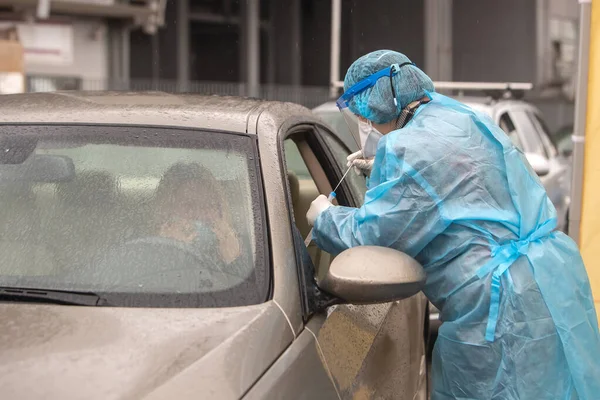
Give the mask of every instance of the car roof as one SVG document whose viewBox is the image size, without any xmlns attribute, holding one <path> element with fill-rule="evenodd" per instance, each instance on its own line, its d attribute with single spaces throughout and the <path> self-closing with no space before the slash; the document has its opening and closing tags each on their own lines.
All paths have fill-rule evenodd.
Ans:
<svg viewBox="0 0 600 400">
<path fill-rule="evenodd" d="M 128 92 L 100 91 L 88 92 L 75 92 L 30 93 L 0 96 L 0 124 L 96 124 L 172 126 L 221 130 L 238 133 L 248 133 L 248 119 L 253 112 L 259 112 L 281 124 L 292 115 L 311 115 L 309 110 L 302 106 L 290 103 L 272 102 L 258 99 L 210 95 L 184 94 L 171 94 L 163 92 Z"/>
<path fill-rule="evenodd" d="M 331 101 L 324 103 L 314 108 L 313 107 L 313 111 L 318 113 L 321 112 L 337 112 L 339 111 L 335 101 Z"/>
</svg>

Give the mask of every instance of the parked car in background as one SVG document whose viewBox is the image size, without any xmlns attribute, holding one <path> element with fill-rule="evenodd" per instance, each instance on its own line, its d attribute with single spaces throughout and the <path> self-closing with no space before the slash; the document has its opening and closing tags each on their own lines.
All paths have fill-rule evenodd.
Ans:
<svg viewBox="0 0 600 400">
<path fill-rule="evenodd" d="M 570 159 L 573 151 L 573 147 L 572 136 L 574 132 L 574 128 L 573 124 L 569 124 L 564 126 L 559 129 L 552 135 L 550 137 L 553 143 L 556 147 L 559 153 L 565 157 Z"/>
<path fill-rule="evenodd" d="M 0 222 L 0 391 L 5 399 L 280 399 L 427 398 L 424 330 L 428 302 L 420 291 L 426 277 L 419 263 L 398 251 L 375 247 L 356 247 L 333 257 L 314 246 L 303 245 L 308 231 L 304 213 L 318 193 L 328 193 L 342 176 L 350 149 L 308 110 L 298 105 L 248 99 L 154 93 L 80 93 L 74 92 L 0 96 Z M 342 184 L 336 197 L 340 205 L 360 206 L 364 193 L 364 178 L 355 176 Z"/>
<path fill-rule="evenodd" d="M 568 151 L 559 152 L 555 144 L 551 139 L 548 128 L 540 111 L 534 106 L 524 101 L 514 100 L 488 96 L 476 96 L 468 97 L 460 96 L 455 98 L 474 109 L 491 117 L 506 133 L 516 146 L 522 150 L 545 187 L 549 197 L 555 206 L 558 216 L 558 229 L 567 232 L 568 224 L 568 212 L 570 201 L 570 187 L 571 165 Z M 330 125 L 339 137 L 354 151 L 359 150 L 352 136 L 342 115 L 333 101 L 314 108 L 313 112 Z M 429 309 L 431 334 L 435 336 L 441 323 L 438 309 L 431 303 Z"/>
</svg>

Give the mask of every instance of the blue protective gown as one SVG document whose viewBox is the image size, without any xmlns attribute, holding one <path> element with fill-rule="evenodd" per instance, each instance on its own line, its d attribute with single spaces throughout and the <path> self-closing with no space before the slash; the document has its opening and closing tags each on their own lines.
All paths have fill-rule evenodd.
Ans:
<svg viewBox="0 0 600 400">
<path fill-rule="evenodd" d="M 432 370 L 432 399 L 600 399 L 600 337 L 589 281 L 578 249 L 570 237 L 556 231 L 556 212 L 539 180 L 520 151 L 491 119 L 450 98 L 433 93 L 431 102 L 421 107 L 406 126 L 385 136 L 380 141 L 363 206 L 359 208 L 331 207 L 320 214 L 315 223 L 313 234 L 318 246 L 333 255 L 357 245 L 378 245 L 396 249 L 415 257 L 424 267 L 428 275 L 424 292 L 433 304 L 441 310 L 442 323 L 434 350 Z"/>
</svg>

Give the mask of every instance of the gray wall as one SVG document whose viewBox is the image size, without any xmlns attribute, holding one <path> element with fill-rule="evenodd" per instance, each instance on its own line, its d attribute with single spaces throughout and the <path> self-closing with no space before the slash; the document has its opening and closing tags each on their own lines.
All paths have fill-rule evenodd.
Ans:
<svg viewBox="0 0 600 400">
<path fill-rule="evenodd" d="M 536 0 L 455 0 L 454 4 L 453 17 L 453 79 L 459 81 L 513 81 L 536 82 Z"/>
<path fill-rule="evenodd" d="M 354 0 L 351 15 L 352 28 L 350 45 L 352 49 L 351 58 L 353 60 L 369 52 L 380 49 L 387 49 L 396 50 L 404 53 L 415 63 L 422 67 L 424 63 L 424 39 L 425 35 L 424 22 L 424 6 L 422 1 L 406 0 L 391 1 L 387 0 L 372 0 L 368 1 Z M 346 68 L 350 65 L 341 65 Z"/>
<path fill-rule="evenodd" d="M 264 29 L 261 36 L 261 82 L 271 81 L 278 84 L 296 84 L 314 86 L 329 86 L 329 76 L 331 5 L 330 0 L 299 0 L 297 10 L 292 7 L 293 1 L 263 0 L 262 6 L 271 5 L 269 12 L 273 14 L 273 30 L 270 36 Z M 424 11 L 422 2 L 409 0 L 350 0 L 344 0 L 343 6 L 341 56 L 340 71 L 343 78 L 346 70 L 355 59 L 364 54 L 377 49 L 391 49 L 403 52 L 421 67 L 424 62 L 424 29 L 423 25 Z M 244 61 L 239 59 L 240 48 L 244 41 L 239 39 L 239 27 L 232 25 L 191 23 L 190 76 L 192 80 L 239 81 Z M 159 79 L 176 79 L 176 25 L 181 22 L 177 21 L 172 0 L 167 7 L 166 26 L 159 33 Z M 131 43 L 131 78 L 151 78 L 153 72 L 151 39 L 140 32 L 133 32 Z M 294 35 L 294 18 L 298 18 L 299 36 Z M 274 60 L 269 63 L 269 54 L 272 50 Z M 269 64 L 273 69 L 269 75 Z"/>
<path fill-rule="evenodd" d="M 359 57 L 374 50 L 385 49 L 397 50 L 404 53 L 419 66 L 424 65 L 424 9 L 423 2 L 410 0 L 369 0 L 342 1 L 342 28 L 340 72 L 342 79 L 351 63 Z M 302 44 L 303 84 L 325 86 L 329 85 L 329 71 L 331 15 L 331 1 L 312 0 L 303 2 L 303 28 Z"/>
<path fill-rule="evenodd" d="M 536 0 L 455 0 L 453 14 L 453 79 L 469 81 L 536 81 Z M 261 82 L 324 86 L 329 85 L 330 29 L 331 5 L 330 0 L 299 0 L 296 10 L 292 7 L 293 1 L 263 0 L 263 7 L 270 4 L 269 12 L 274 16 L 272 32 L 263 31 L 261 37 Z M 405 52 L 418 66 L 424 66 L 424 51 L 425 35 L 423 2 L 411 0 L 344 0 L 342 14 L 341 77 L 356 58 L 373 50 L 385 48 Z M 243 76 L 244 61 L 239 58 L 240 49 L 245 45 L 239 39 L 239 27 L 234 26 L 193 23 L 191 31 L 191 79 L 200 80 L 237 81 Z M 176 25 L 175 14 L 167 7 L 167 26 L 160 32 L 160 79 L 176 79 Z M 150 38 L 134 32 L 132 39 L 131 77 L 151 78 L 152 72 Z M 299 18 L 298 35 L 294 35 L 294 18 Z M 268 62 L 272 51 L 272 62 Z"/>
</svg>

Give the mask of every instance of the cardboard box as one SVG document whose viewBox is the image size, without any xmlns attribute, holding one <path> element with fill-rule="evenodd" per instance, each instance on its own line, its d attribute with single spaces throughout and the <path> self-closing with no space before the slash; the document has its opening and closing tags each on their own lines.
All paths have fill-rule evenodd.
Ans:
<svg viewBox="0 0 600 400">
<path fill-rule="evenodd" d="M 24 60 L 24 50 L 19 40 L 16 27 L 11 28 L 0 31 L 0 94 L 19 93 L 23 93 L 25 89 Z"/>
</svg>

